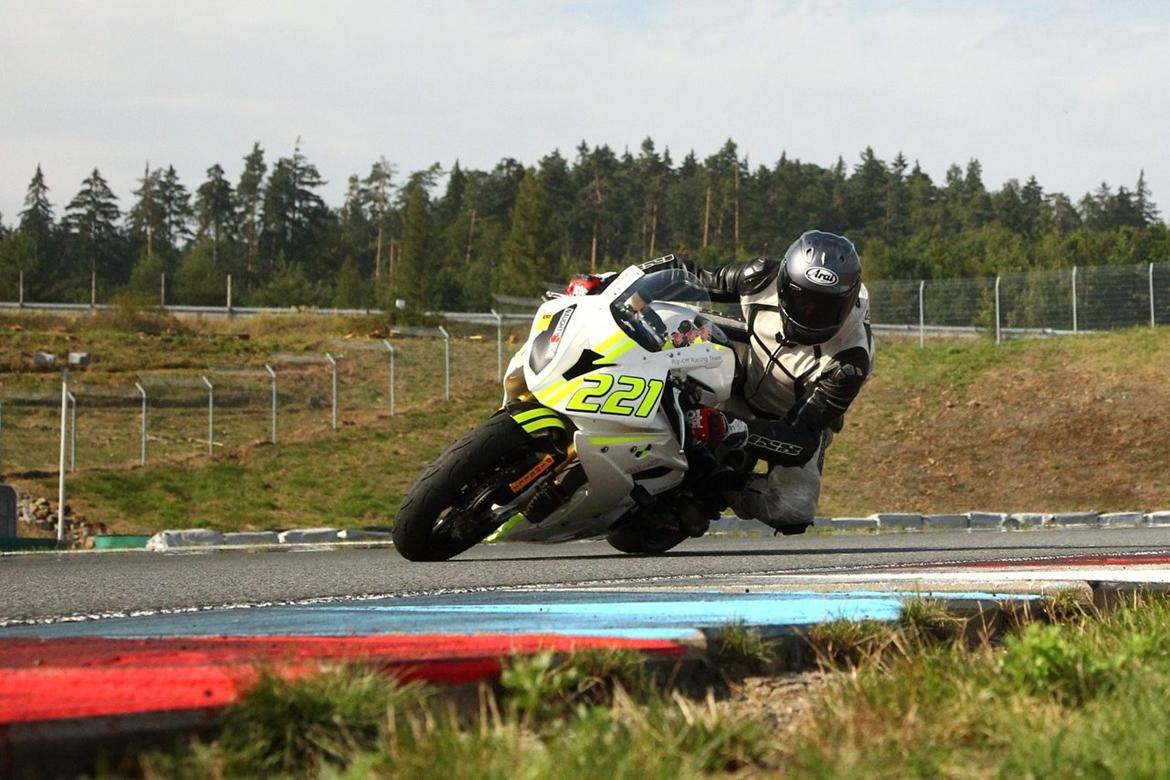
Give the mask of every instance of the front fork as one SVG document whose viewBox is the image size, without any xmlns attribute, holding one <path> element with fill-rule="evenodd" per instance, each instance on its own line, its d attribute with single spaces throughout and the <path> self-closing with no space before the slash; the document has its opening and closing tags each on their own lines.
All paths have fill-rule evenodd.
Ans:
<svg viewBox="0 0 1170 780">
<path fill-rule="evenodd" d="M 509 415 L 522 429 L 536 440 L 538 454 L 543 453 L 543 457 L 528 471 L 508 486 L 516 499 L 528 493 L 520 508 L 520 514 L 531 523 L 539 523 L 548 517 L 568 500 L 587 481 L 577 457 L 573 436 L 575 429 L 572 422 L 558 412 L 538 403 L 530 393 L 524 392 L 505 405 L 501 412 Z"/>
</svg>

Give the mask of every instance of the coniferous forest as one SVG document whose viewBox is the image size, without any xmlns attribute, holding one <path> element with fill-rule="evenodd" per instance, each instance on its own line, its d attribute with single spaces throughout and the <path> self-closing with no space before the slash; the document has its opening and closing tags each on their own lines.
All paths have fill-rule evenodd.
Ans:
<svg viewBox="0 0 1170 780">
<path fill-rule="evenodd" d="M 364 174 L 350 175 L 344 202 L 331 206 L 321 197 L 322 175 L 300 146 L 276 159 L 257 143 L 243 158 L 241 175 L 232 181 L 217 162 L 197 185 L 182 182 L 173 166 L 145 166 L 128 203 L 119 201 L 97 168 L 71 193 L 72 183 L 50 182 L 49 171 L 38 164 L 27 186 L 23 209 L 11 219 L 0 214 L 0 298 L 14 300 L 21 271 L 28 301 L 89 301 L 92 274 L 102 301 L 119 292 L 158 297 L 161 275 L 167 275 L 168 302 L 222 305 L 225 275 L 232 274 L 237 305 L 379 307 L 403 298 L 411 309 L 487 309 L 494 293 L 528 296 L 576 271 L 612 269 L 666 252 L 683 251 L 706 263 L 780 252 L 804 229 L 819 228 L 849 235 L 862 252 L 867 278 L 937 279 L 1093 265 L 1170 261 L 1170 235 L 1140 171 L 1133 186 L 1101 186 L 1079 198 L 1047 190 L 1033 177 L 987 188 L 978 160 L 951 166 L 939 182 L 901 154 L 885 162 L 868 147 L 851 163 L 839 158 L 830 168 L 785 156 L 766 166 L 749 161 L 731 140 L 705 159 L 691 152 L 678 159 L 646 138 L 636 153 L 583 143 L 568 157 L 555 150 L 530 167 L 507 157 L 490 170 L 465 169 L 458 163 L 405 173 L 382 157 Z"/>
</svg>

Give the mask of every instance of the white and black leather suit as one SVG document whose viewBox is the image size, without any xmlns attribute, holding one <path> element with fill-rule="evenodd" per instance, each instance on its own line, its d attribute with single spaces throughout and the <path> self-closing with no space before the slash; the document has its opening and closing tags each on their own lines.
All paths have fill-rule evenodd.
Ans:
<svg viewBox="0 0 1170 780">
<path fill-rule="evenodd" d="M 686 258 L 667 256 L 644 264 L 652 270 L 668 266 L 682 267 L 698 277 L 715 302 L 738 303 L 747 326 L 747 343 L 735 344 L 742 371 L 732 399 L 724 406 L 727 413 L 746 422 L 749 434 L 745 452 L 769 463 L 769 474 L 753 476 L 729 498 L 731 506 L 740 517 L 753 517 L 782 530 L 802 530 L 814 517 L 820 493 L 824 453 L 834 433 L 841 430 L 844 416 L 872 371 L 875 347 L 869 320 L 869 294 L 862 284 L 857 300 L 839 329 L 826 342 L 802 345 L 785 336 L 785 321 L 779 306 L 777 280 L 782 261 L 762 257 L 705 270 Z"/>
</svg>

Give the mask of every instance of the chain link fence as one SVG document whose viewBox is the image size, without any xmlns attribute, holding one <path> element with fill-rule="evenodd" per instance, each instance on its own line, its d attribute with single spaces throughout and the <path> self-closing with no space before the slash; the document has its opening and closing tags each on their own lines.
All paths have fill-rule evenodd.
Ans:
<svg viewBox="0 0 1170 780">
<path fill-rule="evenodd" d="M 258 444 L 304 439 L 316 432 L 365 423 L 377 417 L 416 411 L 441 400 L 468 396 L 496 385 L 507 360 L 525 338 L 537 300 L 509 299 L 497 301 L 505 313 L 447 313 L 443 327 L 396 327 L 387 338 L 345 338 L 331 342 L 326 351 L 277 353 L 248 364 L 210 366 L 199 371 L 151 369 L 101 384 L 78 371 L 69 385 L 67 464 L 72 469 L 115 467 L 204 458 Z M 876 327 L 919 333 L 991 333 L 999 339 L 1031 334 L 1085 332 L 1170 322 L 1170 263 L 1135 266 L 1107 266 L 1008 274 L 993 278 L 926 280 L 876 280 L 869 283 L 872 321 Z M 0 472 L 50 475 L 57 472 L 60 441 L 60 376 L 55 373 L 22 375 L 19 385 L 0 385 Z"/>
<path fill-rule="evenodd" d="M 323 353 L 277 352 L 248 365 L 217 365 L 198 370 L 147 370 L 110 379 L 108 384 L 93 381 L 82 369 L 72 372 L 68 379 L 67 470 L 114 468 L 212 458 L 250 446 L 305 440 L 324 432 L 400 414 L 417 413 L 447 399 L 466 398 L 497 386 L 502 367 L 527 334 L 528 323 L 515 321 L 496 324 L 451 323 L 442 328 L 396 327 L 386 339 L 359 338 L 337 339 Z M 0 473 L 47 477 L 57 473 L 61 432 L 61 373 L 52 372 L 21 374 L 18 385 L 9 380 L 0 385 Z"/>
<path fill-rule="evenodd" d="M 872 323 L 878 327 L 926 333 L 955 331 L 995 333 L 996 338 L 1047 333 L 1074 333 L 1170 323 L 1170 263 L 1129 266 L 1101 266 L 1007 274 L 989 278 L 928 280 L 875 280 L 868 283 Z"/>
</svg>

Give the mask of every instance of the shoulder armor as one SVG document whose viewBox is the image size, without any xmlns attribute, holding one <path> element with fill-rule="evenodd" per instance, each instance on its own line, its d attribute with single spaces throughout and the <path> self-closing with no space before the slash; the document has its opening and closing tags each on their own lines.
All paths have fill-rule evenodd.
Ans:
<svg viewBox="0 0 1170 780">
<path fill-rule="evenodd" d="M 778 262 L 765 257 L 759 257 L 747 263 L 743 268 L 739 276 L 738 293 L 745 295 L 751 295 L 760 292 L 768 286 L 775 278 L 778 267 Z"/>
</svg>

